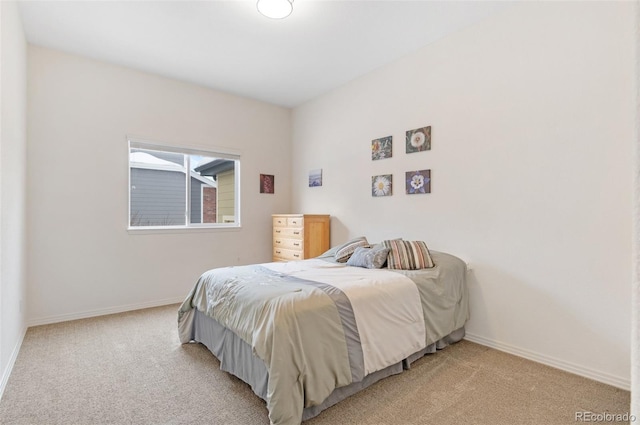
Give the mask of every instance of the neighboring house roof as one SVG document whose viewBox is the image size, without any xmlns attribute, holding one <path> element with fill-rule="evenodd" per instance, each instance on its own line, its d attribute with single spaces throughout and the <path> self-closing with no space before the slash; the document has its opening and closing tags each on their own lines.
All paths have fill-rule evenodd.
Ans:
<svg viewBox="0 0 640 425">
<path fill-rule="evenodd" d="M 235 167 L 235 161 L 231 160 L 223 159 L 214 159 L 195 168 L 194 170 L 204 176 L 216 176 L 216 175 L 226 171 L 233 170 Z"/>
<path fill-rule="evenodd" d="M 164 171 L 183 172 L 185 168 L 182 166 L 173 162 L 165 160 L 144 152 L 132 152 L 130 155 L 130 167 L 142 169 L 148 169 Z M 217 187 L 217 182 L 198 173 L 197 170 L 190 170 L 190 176 L 211 187 Z"/>
<path fill-rule="evenodd" d="M 139 168 L 166 169 L 176 171 L 181 170 L 185 168 L 176 163 L 166 160 L 160 158 L 145 152 L 136 151 L 130 154 L 130 161 L 131 165 Z"/>
</svg>

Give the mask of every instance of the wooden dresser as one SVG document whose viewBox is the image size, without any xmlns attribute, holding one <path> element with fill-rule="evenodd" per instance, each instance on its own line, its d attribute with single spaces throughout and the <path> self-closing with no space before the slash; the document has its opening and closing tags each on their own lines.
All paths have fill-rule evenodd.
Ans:
<svg viewBox="0 0 640 425">
<path fill-rule="evenodd" d="M 330 215 L 290 214 L 276 214 L 272 216 L 273 222 L 273 261 L 283 261 L 307 259 L 315 257 L 327 251 L 330 247 Z"/>
</svg>

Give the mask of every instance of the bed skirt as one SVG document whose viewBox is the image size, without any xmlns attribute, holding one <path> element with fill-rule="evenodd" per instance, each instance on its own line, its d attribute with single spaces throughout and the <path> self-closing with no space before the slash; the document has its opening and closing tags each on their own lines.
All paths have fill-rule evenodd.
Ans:
<svg viewBox="0 0 640 425">
<path fill-rule="evenodd" d="M 195 314 L 192 340 L 203 344 L 220 360 L 220 369 L 233 375 L 250 385 L 254 393 L 266 401 L 267 397 L 268 372 L 263 361 L 253 355 L 251 346 L 228 329 L 198 310 L 194 310 Z M 425 355 L 444 348 L 450 344 L 460 341 L 465 335 L 465 328 L 461 327 L 438 341 L 415 353 L 400 362 L 366 376 L 363 380 L 334 390 L 321 404 L 304 408 L 302 421 L 315 417 L 323 411 L 348 397 L 389 376 L 401 373 L 402 371 L 410 368 L 411 363 Z"/>
</svg>

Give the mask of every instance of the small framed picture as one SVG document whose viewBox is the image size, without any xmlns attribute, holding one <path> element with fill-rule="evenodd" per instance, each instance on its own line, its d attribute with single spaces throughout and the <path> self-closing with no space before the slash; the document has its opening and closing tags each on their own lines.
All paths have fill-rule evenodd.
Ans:
<svg viewBox="0 0 640 425">
<path fill-rule="evenodd" d="M 431 193 L 431 170 L 421 170 L 417 171 L 406 171 L 406 194 L 422 194 Z"/>
<path fill-rule="evenodd" d="M 392 175 L 390 174 L 384 175 L 372 176 L 372 185 L 371 189 L 373 197 L 392 196 Z"/>
<path fill-rule="evenodd" d="M 429 150 L 431 149 L 431 126 L 427 126 L 422 128 L 406 131 L 406 153 L 412 153 Z"/>
<path fill-rule="evenodd" d="M 260 193 L 264 193 L 273 194 L 274 192 L 275 177 L 272 175 L 260 174 Z"/>
<path fill-rule="evenodd" d="M 310 170 L 309 175 L 309 187 L 317 187 L 322 186 L 322 169 L 313 169 L 315 170 Z"/>
<path fill-rule="evenodd" d="M 371 141 L 372 160 L 377 160 L 384 159 L 392 157 L 392 136 L 389 136 L 377 139 Z"/>
</svg>

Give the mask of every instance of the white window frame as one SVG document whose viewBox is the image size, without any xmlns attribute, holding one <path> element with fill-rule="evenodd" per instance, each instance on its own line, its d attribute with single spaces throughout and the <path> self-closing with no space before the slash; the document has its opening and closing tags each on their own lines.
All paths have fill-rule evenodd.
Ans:
<svg viewBox="0 0 640 425">
<path fill-rule="evenodd" d="M 202 230 L 229 230 L 241 228 L 241 213 L 240 204 L 241 186 L 240 175 L 241 157 L 239 152 L 226 149 L 212 148 L 202 149 L 179 146 L 155 142 L 133 137 L 127 137 L 128 148 L 127 153 L 128 194 L 127 223 L 127 230 L 131 233 L 157 233 Z M 130 157 L 132 148 L 145 149 L 184 154 L 186 161 L 186 194 L 185 225 L 159 226 L 131 226 L 131 162 Z M 197 155 L 215 158 L 226 159 L 235 161 L 234 175 L 235 179 L 234 209 L 235 217 L 235 223 L 222 222 L 210 223 L 200 223 L 190 223 L 191 211 L 191 204 L 190 200 L 191 192 L 190 155 Z M 152 167 L 157 170 L 163 167 Z M 145 168 L 144 165 L 136 168 Z"/>
<path fill-rule="evenodd" d="M 205 186 L 201 184 L 200 189 L 200 197 L 201 201 L 200 210 L 200 222 L 203 223 L 204 221 L 204 190 Z M 216 189 L 216 196 L 217 194 L 217 187 Z M 217 205 L 216 203 L 216 207 L 217 209 Z M 217 223 L 217 218 L 216 221 Z"/>
</svg>

